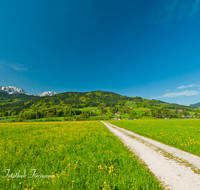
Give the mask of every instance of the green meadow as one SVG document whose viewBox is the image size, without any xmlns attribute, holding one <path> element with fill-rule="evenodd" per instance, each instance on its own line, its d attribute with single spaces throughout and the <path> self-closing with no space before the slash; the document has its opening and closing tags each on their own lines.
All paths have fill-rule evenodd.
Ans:
<svg viewBox="0 0 200 190">
<path fill-rule="evenodd" d="M 0 189 L 7 189 L 11 190 L 20 189 L 27 190 L 38 189 L 75 189 L 79 190 L 84 189 L 109 189 L 118 190 L 125 189 L 150 190 L 163 189 L 157 180 L 146 167 L 144 163 L 135 155 L 126 148 L 121 141 L 110 132 L 103 124 L 98 121 L 91 121 L 79 122 L 63 122 L 23 123 L 4 123 L 0 124 L 0 134 L 1 138 L 0 143 Z"/>
<path fill-rule="evenodd" d="M 200 120 L 196 119 L 177 119 L 159 120 L 151 119 L 153 120 L 148 119 L 150 120 L 144 120 L 122 121 L 110 121 L 110 123 L 134 132 L 143 136 L 145 136 L 154 139 L 163 143 L 180 149 L 186 151 L 195 155 L 200 156 Z"/>
</svg>

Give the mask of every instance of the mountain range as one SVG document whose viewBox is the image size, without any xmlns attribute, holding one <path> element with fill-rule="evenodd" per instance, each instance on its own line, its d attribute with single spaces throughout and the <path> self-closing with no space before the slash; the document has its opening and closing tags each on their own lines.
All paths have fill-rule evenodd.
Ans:
<svg viewBox="0 0 200 190">
<path fill-rule="evenodd" d="M 90 118 L 90 116 L 100 116 L 95 113 L 91 110 L 100 110 L 104 114 L 109 114 L 106 116 L 107 118 L 111 111 L 117 114 L 120 109 L 120 112 L 126 114 L 134 112 L 138 113 L 138 117 L 142 116 L 148 116 L 152 115 L 154 118 L 154 112 L 160 118 L 165 116 L 162 114 L 168 114 L 171 116 L 171 111 L 176 112 L 173 116 L 175 118 L 179 117 L 179 110 L 182 110 L 183 113 L 188 114 L 194 112 L 195 108 L 188 106 L 174 104 L 152 99 L 146 99 L 137 96 L 135 97 L 122 96 L 122 95 L 112 92 L 99 91 L 83 92 L 69 92 L 54 94 L 56 93 L 51 91 L 40 94 L 34 95 L 28 95 L 28 93 L 22 89 L 14 87 L 8 86 L 6 87 L 1 87 L 0 94 L 0 117 L 7 117 L 15 121 L 20 121 L 28 119 L 35 119 L 46 118 L 47 120 L 51 117 L 75 117 L 76 120 L 79 117 Z"/>
<path fill-rule="evenodd" d="M 21 88 L 10 86 L 0 86 L 0 91 L 3 91 L 8 93 L 9 94 L 22 94 L 31 95 L 29 94 L 24 90 Z M 41 93 L 37 94 L 34 94 L 34 96 L 41 96 L 39 97 L 48 96 L 53 96 L 58 93 L 50 91 L 45 91 L 47 92 L 44 92 L 40 94 Z"/>
<path fill-rule="evenodd" d="M 38 97 L 43 97 L 47 96 L 48 97 L 56 95 L 58 93 L 51 91 L 47 91 L 42 93 L 36 94 L 31 95 L 27 93 L 24 89 L 12 86 L 0 86 L 0 92 L 5 92 L 11 95 L 15 95 L 19 94 L 19 95 L 21 94 Z M 190 104 L 187 106 L 194 107 L 200 107 L 200 101 L 199 103 L 194 104 Z M 26 99 L 28 98 L 29 100 L 28 96 Z M 63 96 L 62 94 L 61 96 Z"/>
</svg>

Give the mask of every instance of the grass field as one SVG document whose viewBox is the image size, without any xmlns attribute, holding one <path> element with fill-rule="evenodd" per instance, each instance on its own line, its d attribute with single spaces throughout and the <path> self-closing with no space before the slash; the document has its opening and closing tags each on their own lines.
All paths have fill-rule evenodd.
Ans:
<svg viewBox="0 0 200 190">
<path fill-rule="evenodd" d="M 84 189 L 113 189 L 117 190 L 126 189 L 162 189 L 157 180 L 149 171 L 141 161 L 134 155 L 114 136 L 107 129 L 101 122 L 79 122 L 53 123 L 49 122 L 43 123 L 26 123 L 0 124 L 0 189 L 52 189 L 58 190 L 65 189 L 75 189 L 79 190 Z M 8 170 L 5 173 L 5 169 L 10 169 L 10 174 L 17 175 L 14 177 L 8 176 Z"/>
<path fill-rule="evenodd" d="M 141 135 L 148 137 L 169 145 L 199 156 L 200 156 L 200 120 L 196 119 L 191 120 L 187 119 L 178 119 L 176 120 L 144 120 L 122 121 L 110 121 L 110 123 L 134 132 Z"/>
<path fill-rule="evenodd" d="M 136 108 L 137 108 L 137 106 L 135 102 L 133 101 L 126 101 L 125 106 Z"/>
<path fill-rule="evenodd" d="M 96 110 L 97 112 L 98 108 L 99 107 L 85 107 L 83 108 L 79 108 L 79 110 L 83 111 L 87 111 Z"/>
</svg>

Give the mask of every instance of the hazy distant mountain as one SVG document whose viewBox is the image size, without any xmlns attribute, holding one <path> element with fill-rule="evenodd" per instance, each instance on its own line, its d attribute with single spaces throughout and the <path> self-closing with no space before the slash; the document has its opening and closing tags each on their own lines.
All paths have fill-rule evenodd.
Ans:
<svg viewBox="0 0 200 190">
<path fill-rule="evenodd" d="M 200 102 L 195 104 L 190 104 L 190 106 L 195 107 L 200 107 Z"/>
<path fill-rule="evenodd" d="M 41 96 L 39 97 L 48 96 L 53 96 L 58 93 L 50 91 L 48 91 L 46 92 L 41 93 L 43 94 L 36 94 L 33 96 Z"/>
<path fill-rule="evenodd" d="M 2 86 L 4 87 L 0 86 L 0 90 L 8 93 L 9 94 L 24 94 L 29 95 L 26 91 L 21 88 L 10 86 Z"/>
</svg>

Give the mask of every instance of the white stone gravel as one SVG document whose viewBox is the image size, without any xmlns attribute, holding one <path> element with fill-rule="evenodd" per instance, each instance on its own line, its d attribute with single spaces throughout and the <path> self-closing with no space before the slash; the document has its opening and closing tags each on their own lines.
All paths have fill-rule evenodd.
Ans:
<svg viewBox="0 0 200 190">
<path fill-rule="evenodd" d="M 127 146 L 147 164 L 152 173 L 154 173 L 157 178 L 163 183 L 166 188 L 173 190 L 200 190 L 200 175 L 193 172 L 190 168 L 185 166 L 178 163 L 173 160 L 163 156 L 163 154 L 155 150 L 155 147 L 146 146 L 140 139 L 147 142 L 152 144 L 168 152 L 173 154 L 177 157 L 181 158 L 193 164 L 198 167 L 200 166 L 199 157 L 193 155 L 172 147 L 165 145 L 161 143 L 145 137 L 139 135 L 124 129 L 118 127 L 108 123 L 102 122 L 106 125 L 109 130 L 115 135 L 120 138 L 123 143 Z M 132 135 L 138 138 L 133 138 L 128 135 Z"/>
</svg>

